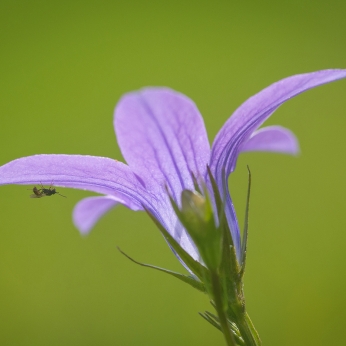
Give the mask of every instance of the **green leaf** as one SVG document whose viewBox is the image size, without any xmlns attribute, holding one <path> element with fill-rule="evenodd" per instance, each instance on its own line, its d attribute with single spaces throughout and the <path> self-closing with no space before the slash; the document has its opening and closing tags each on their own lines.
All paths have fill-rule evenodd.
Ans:
<svg viewBox="0 0 346 346">
<path fill-rule="evenodd" d="M 221 282 L 223 289 L 223 303 L 225 307 L 229 307 L 229 304 L 238 303 L 239 301 L 239 294 L 242 288 L 242 283 L 241 279 L 239 275 L 240 269 L 237 258 L 230 231 L 228 224 L 225 220 L 220 226 L 223 233 L 223 241 L 222 258 L 221 265 L 219 271 L 219 278 Z"/>
<path fill-rule="evenodd" d="M 141 266 L 151 268 L 165 273 L 171 275 L 188 284 L 194 288 L 204 293 L 206 292 L 205 288 L 202 282 L 198 281 L 192 277 L 168 270 L 164 268 L 162 268 L 148 264 L 142 263 L 135 260 L 125 253 L 118 247 L 116 248 L 126 257 L 133 262 Z"/>
<path fill-rule="evenodd" d="M 227 320 L 229 325 L 229 327 L 233 334 L 238 344 L 239 343 L 241 345 L 245 345 L 244 341 L 241 336 L 241 334 L 236 324 L 230 320 Z M 206 311 L 205 314 L 208 318 L 212 320 L 216 323 L 219 324 L 219 317 L 213 314 L 208 311 Z"/>
<path fill-rule="evenodd" d="M 218 214 L 219 220 L 221 219 L 222 214 L 224 214 L 224 204 L 222 201 L 222 199 L 216 182 L 215 179 L 212 174 L 209 166 L 207 164 L 207 168 L 208 176 L 210 180 L 214 195 L 215 199 L 215 202 Z"/>
<path fill-rule="evenodd" d="M 220 331 L 222 332 L 221 325 L 220 327 L 219 321 L 219 317 L 213 314 L 208 311 L 203 312 L 205 313 L 200 313 L 198 314 Z M 228 319 L 228 324 L 238 346 L 245 346 L 244 340 L 243 339 L 238 328 L 235 323 L 229 320 Z"/>
<path fill-rule="evenodd" d="M 207 269 L 200 263 L 192 258 L 177 242 L 161 224 L 151 213 L 146 207 L 145 209 L 149 216 L 153 221 L 156 225 L 164 237 L 167 242 L 185 264 L 197 277 L 202 283 L 204 279 L 207 275 Z M 173 209 L 175 205 L 176 206 L 173 200 L 174 205 L 172 203 Z"/>
<path fill-rule="evenodd" d="M 240 345 L 245 345 L 245 343 L 237 326 L 235 323 L 229 320 L 228 319 L 228 323 L 231 330 L 233 334 L 236 339 L 237 343 Z"/>
<path fill-rule="evenodd" d="M 192 171 L 190 173 L 193 181 L 194 187 L 195 190 L 201 194 L 202 194 L 202 192 L 199 186 L 198 180 L 197 179 Z"/>
<path fill-rule="evenodd" d="M 238 302 L 238 294 L 241 290 L 242 284 L 239 274 L 240 270 L 232 237 L 225 213 L 225 206 L 223 201 L 226 197 L 226 187 L 224 187 L 224 198 L 222 198 L 216 182 L 208 166 L 207 168 L 209 177 L 213 190 L 218 211 L 219 221 L 219 227 L 222 233 L 223 242 L 222 243 L 223 246 L 222 251 L 222 258 L 221 265 L 219 269 L 219 275 L 223 289 L 223 300 L 224 310 L 229 302 Z M 226 180 L 225 176 L 225 172 L 223 169 L 224 180 Z"/>
<path fill-rule="evenodd" d="M 200 313 L 199 311 L 199 315 L 203 318 L 213 326 L 218 329 L 218 330 L 222 332 L 222 330 L 218 322 L 217 322 L 209 316 L 207 311 L 204 313 Z"/>
<path fill-rule="evenodd" d="M 156 225 L 167 242 L 189 269 L 196 275 L 198 279 L 202 282 L 207 275 L 208 269 L 200 263 L 194 260 L 178 243 L 161 224 L 150 212 L 146 207 L 145 210 Z M 177 205 L 172 204 L 173 208 Z M 171 202 L 175 202 L 171 200 Z"/>
<path fill-rule="evenodd" d="M 221 256 L 221 246 L 222 236 L 220 231 L 215 224 L 214 213 L 211 200 L 209 199 L 209 194 L 206 189 L 204 196 L 195 191 L 183 190 L 181 194 L 181 210 L 178 210 L 177 206 L 175 206 L 176 213 L 179 219 L 189 234 L 197 248 L 207 268 L 211 270 L 215 270 L 220 266 Z"/>
<path fill-rule="evenodd" d="M 215 202 L 217 207 L 219 220 L 219 228 L 224 229 L 228 232 L 223 233 L 225 237 L 224 239 L 229 246 L 233 247 L 234 245 L 233 241 L 225 213 L 225 205 L 222 198 L 221 197 L 217 184 L 210 170 L 209 166 L 207 166 L 208 173 L 209 177 L 212 187 L 215 198 Z M 226 190 L 223 191 L 224 197 L 224 201 L 226 197 Z M 223 174 L 225 174 L 225 171 L 223 171 Z"/>
</svg>

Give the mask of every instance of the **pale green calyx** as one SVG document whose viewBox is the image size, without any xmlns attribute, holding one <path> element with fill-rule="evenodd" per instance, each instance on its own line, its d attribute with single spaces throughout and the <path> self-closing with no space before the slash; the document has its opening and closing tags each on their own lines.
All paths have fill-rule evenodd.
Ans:
<svg viewBox="0 0 346 346">
<path fill-rule="evenodd" d="M 207 268 L 214 270 L 219 267 L 221 261 L 222 239 L 222 235 L 216 224 L 210 199 L 206 193 L 206 198 L 196 191 L 184 190 L 181 195 L 181 209 L 179 213 L 179 218 L 193 240 Z"/>
</svg>

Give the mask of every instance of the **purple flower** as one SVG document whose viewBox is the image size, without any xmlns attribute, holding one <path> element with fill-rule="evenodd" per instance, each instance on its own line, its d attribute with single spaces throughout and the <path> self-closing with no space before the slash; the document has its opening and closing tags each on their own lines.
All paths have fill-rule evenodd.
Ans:
<svg viewBox="0 0 346 346">
<path fill-rule="evenodd" d="M 244 151 L 267 151 L 294 154 L 299 150 L 296 138 L 290 131 L 279 126 L 271 126 L 256 130 L 282 103 L 311 88 L 346 77 L 346 70 L 325 70 L 312 73 L 297 75 L 282 80 L 266 88 L 243 103 L 226 122 L 217 135 L 211 149 L 208 140 L 203 120 L 195 104 L 186 96 L 166 88 L 148 88 L 122 96 L 115 110 L 114 125 L 119 145 L 128 165 L 110 158 L 75 155 L 35 155 L 14 160 L 0 167 L 0 184 L 49 184 L 53 181 L 54 185 L 88 190 L 104 195 L 84 199 L 76 205 L 73 216 L 75 224 L 82 233 L 88 233 L 100 217 L 113 207 L 120 203 L 133 210 L 147 209 L 188 253 L 196 260 L 200 260 L 197 249 L 174 213 L 167 194 L 167 189 L 176 203 L 180 204 L 180 196 L 184 189 L 194 190 L 193 176 L 200 180 L 207 181 L 207 165 L 209 165 L 221 193 L 227 189 L 227 178 L 235 167 L 238 155 Z M 239 259 L 241 243 L 238 223 L 230 195 L 227 193 L 225 204 L 227 218 Z"/>
</svg>

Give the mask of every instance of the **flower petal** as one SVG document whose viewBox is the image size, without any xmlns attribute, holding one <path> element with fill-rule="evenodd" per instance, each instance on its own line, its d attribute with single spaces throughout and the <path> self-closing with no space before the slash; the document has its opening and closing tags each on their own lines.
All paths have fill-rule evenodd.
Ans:
<svg viewBox="0 0 346 346">
<path fill-rule="evenodd" d="M 299 146 L 298 141 L 296 137 L 293 132 L 283 127 L 279 126 L 268 126 L 253 132 L 249 139 L 240 146 L 240 152 L 255 151 L 263 151 L 276 152 L 294 155 L 297 155 L 299 152 Z"/>
<path fill-rule="evenodd" d="M 271 85 L 250 98 L 241 105 L 226 122 L 217 135 L 212 146 L 211 163 L 211 167 L 216 177 L 220 176 L 224 169 L 227 175 L 234 170 L 239 151 L 239 147 L 281 104 L 295 96 L 314 87 L 346 77 L 346 70 L 324 70 L 322 71 L 297 75 L 286 78 Z"/>
<path fill-rule="evenodd" d="M 136 210 L 142 210 L 144 205 L 170 233 L 176 237 L 177 241 L 180 241 L 182 246 L 187 249 L 191 246 L 182 234 L 186 230 L 181 230 L 176 228 L 177 219 L 171 206 L 166 191 L 162 190 L 156 193 L 151 192 L 143 181 L 133 173 L 130 167 L 118 161 L 112 159 L 101 157 L 74 155 L 33 155 L 35 156 L 24 157 L 10 162 L 0 167 L 0 184 L 30 184 L 37 185 L 41 183 L 47 185 L 52 183 L 56 186 L 78 188 L 109 195 L 131 209 Z M 102 209 L 106 212 L 107 202 L 100 202 L 104 205 L 99 206 L 100 210 L 95 212 L 95 222 L 98 214 L 100 217 Z M 91 227 L 92 220 L 87 220 L 82 231 Z"/>
<path fill-rule="evenodd" d="M 122 204 L 129 208 L 133 210 L 139 210 L 138 206 L 134 204 L 129 203 L 119 198 L 112 196 L 97 196 L 85 198 L 77 203 L 74 209 L 73 214 L 73 220 L 75 225 L 83 235 L 89 233 L 98 220 L 107 212 L 112 208 L 119 204 Z"/>
<path fill-rule="evenodd" d="M 57 186 L 77 188 L 120 197 L 127 203 L 134 203 L 139 208 L 144 204 L 151 209 L 152 202 L 155 198 L 145 187 L 143 183 L 138 179 L 128 166 L 118 161 L 109 158 L 89 156 L 73 155 L 33 155 L 35 156 L 24 157 L 10 162 L 0 167 L 0 184 L 53 184 Z"/>
<path fill-rule="evenodd" d="M 76 227 L 80 232 L 82 234 L 88 234 L 93 227 L 100 218 L 107 212 L 112 208 L 116 206 L 119 202 L 114 199 L 110 198 L 106 196 L 99 196 L 95 197 L 89 197 L 82 200 L 77 203 L 74 209 L 73 214 L 73 221 Z"/>
<path fill-rule="evenodd" d="M 124 96 L 116 106 L 114 123 L 118 142 L 124 157 L 133 171 L 145 177 L 146 182 L 151 182 L 151 188 L 158 190 L 167 186 L 177 203 L 180 199 L 180 194 L 183 189 L 193 188 L 192 172 L 197 176 L 204 176 L 210 153 L 210 148 L 203 120 L 196 106 L 190 99 L 183 95 L 167 88 L 147 88 Z"/>
<path fill-rule="evenodd" d="M 228 119 L 215 138 L 212 148 L 210 166 L 220 190 L 221 191 L 228 190 L 227 177 L 234 170 L 240 149 L 244 142 L 249 139 L 253 133 L 282 103 L 297 95 L 314 87 L 346 77 L 346 70 L 325 70 L 316 72 L 292 76 L 275 83 L 266 88 L 246 101 L 233 113 L 232 117 Z M 227 195 L 226 204 L 226 213 L 236 248 L 238 258 L 240 258 L 240 234 L 237 220 L 231 197 Z"/>
</svg>

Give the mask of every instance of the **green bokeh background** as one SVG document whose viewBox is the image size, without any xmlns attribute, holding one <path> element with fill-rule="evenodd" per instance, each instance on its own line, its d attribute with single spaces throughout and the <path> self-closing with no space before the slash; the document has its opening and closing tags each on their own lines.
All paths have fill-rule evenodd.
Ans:
<svg viewBox="0 0 346 346">
<path fill-rule="evenodd" d="M 122 159 L 113 131 L 112 115 L 115 104 L 123 93 L 150 85 L 164 85 L 183 92 L 195 101 L 204 117 L 210 140 L 240 103 L 269 84 L 290 75 L 322 69 L 346 67 L 346 1 L 263 1 L 259 2 L 207 1 L 16 1 L 1 0 L 0 5 L 0 115 L 0 165 L 18 157 L 41 153 L 89 154 Z M 25 186 L 2 186 L 0 190 L 0 346 L 91 345 L 224 345 L 222 335 L 201 319 L 196 313 L 209 308 L 208 298 L 170 277 L 134 265 L 116 252 L 117 245 L 137 259 L 175 270 L 183 270 L 147 216 L 120 207 L 107 214 L 88 237 L 81 237 L 71 222 L 71 212 L 76 202 L 92 193 L 69 189 L 58 189 L 69 198 L 54 197 L 32 200 Z M 243 217 L 247 179 L 246 164 L 250 165 L 253 175 L 248 264 L 245 281 L 247 307 L 265 345 L 343 345 L 345 341 L 346 299 L 346 215 L 345 211 L 346 191 L 345 169 L 346 81 L 339 81 L 302 94 L 281 107 L 266 124 L 278 124 L 289 127 L 299 136 L 302 152 L 298 158 L 269 154 L 243 154 L 230 182 L 239 217 Z"/>
</svg>

